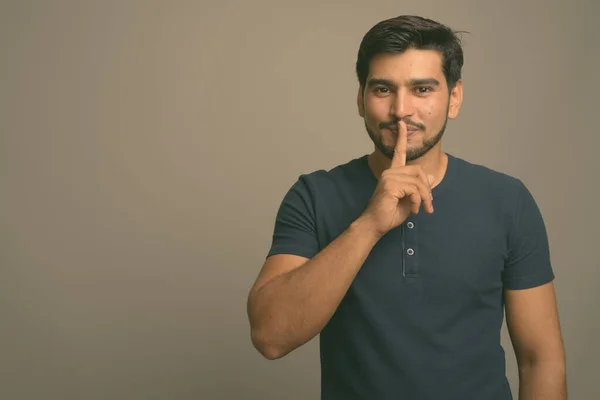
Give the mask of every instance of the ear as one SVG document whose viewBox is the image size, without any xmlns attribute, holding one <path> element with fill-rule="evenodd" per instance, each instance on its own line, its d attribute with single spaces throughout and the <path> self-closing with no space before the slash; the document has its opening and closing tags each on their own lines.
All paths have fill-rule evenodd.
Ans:
<svg viewBox="0 0 600 400">
<path fill-rule="evenodd" d="M 463 98 L 463 84 L 461 79 L 455 85 L 450 94 L 450 100 L 449 98 L 450 103 L 448 109 L 448 118 L 453 119 L 457 117 L 459 113 L 462 104 Z"/>
<path fill-rule="evenodd" d="M 362 85 L 359 85 L 357 97 L 357 102 L 358 112 L 361 117 L 364 118 L 365 114 L 364 105 L 364 98 L 363 89 Z"/>
</svg>

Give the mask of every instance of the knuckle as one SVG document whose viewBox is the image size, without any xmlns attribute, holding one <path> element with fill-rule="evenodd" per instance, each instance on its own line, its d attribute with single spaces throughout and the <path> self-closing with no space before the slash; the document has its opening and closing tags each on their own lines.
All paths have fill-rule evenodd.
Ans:
<svg viewBox="0 0 600 400">
<path fill-rule="evenodd" d="M 381 181 L 383 188 L 389 189 L 389 188 L 394 186 L 395 182 L 395 181 L 392 177 L 388 176 L 386 176 L 381 178 Z"/>
</svg>

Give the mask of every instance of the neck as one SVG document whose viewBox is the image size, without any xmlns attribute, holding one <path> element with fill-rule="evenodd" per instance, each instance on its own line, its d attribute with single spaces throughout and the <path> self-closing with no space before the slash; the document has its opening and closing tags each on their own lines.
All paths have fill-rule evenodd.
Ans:
<svg viewBox="0 0 600 400">
<path fill-rule="evenodd" d="M 407 165 L 419 165 L 422 167 L 426 174 L 434 176 L 435 180 L 434 187 L 442 180 L 445 174 L 447 166 L 448 158 L 445 152 L 442 151 L 440 142 L 423 156 L 415 160 L 407 161 Z M 371 169 L 376 178 L 379 179 L 382 172 L 390 167 L 391 160 L 379 151 L 377 149 L 368 156 L 368 162 Z"/>
</svg>

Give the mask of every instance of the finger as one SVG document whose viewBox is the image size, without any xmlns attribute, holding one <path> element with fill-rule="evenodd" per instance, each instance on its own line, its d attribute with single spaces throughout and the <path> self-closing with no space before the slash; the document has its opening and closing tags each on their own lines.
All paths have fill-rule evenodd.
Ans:
<svg viewBox="0 0 600 400">
<path fill-rule="evenodd" d="M 412 165 L 396 170 L 391 169 L 386 172 L 387 176 L 394 177 L 399 182 L 409 182 L 417 187 L 420 193 L 423 205 L 426 212 L 433 213 L 433 197 L 432 193 L 433 175 L 427 175 L 421 167 L 417 165 Z"/>
<path fill-rule="evenodd" d="M 406 124 L 399 120 L 398 125 L 398 136 L 395 148 L 394 153 L 390 167 L 393 168 L 402 167 L 406 165 L 407 139 L 407 128 Z"/>
<path fill-rule="evenodd" d="M 388 176 L 387 179 L 390 191 L 399 201 L 408 200 L 411 202 L 411 209 L 414 214 L 419 212 L 423 199 L 423 189 L 421 188 L 423 185 L 417 177 L 405 175 Z"/>
<path fill-rule="evenodd" d="M 417 185 L 413 183 L 405 182 L 401 188 L 400 198 L 409 198 L 411 203 L 411 210 L 414 214 L 418 214 L 422 203 L 422 198 L 421 191 Z"/>
<path fill-rule="evenodd" d="M 419 180 L 420 185 L 419 186 L 421 193 L 424 210 L 429 213 L 433 213 L 433 197 L 432 193 L 433 175 L 427 175 L 423 169 L 419 166 L 415 166 L 417 176 Z"/>
<path fill-rule="evenodd" d="M 433 210 L 432 197 L 430 189 L 428 185 L 424 184 L 422 179 L 420 177 L 416 178 L 414 183 L 419 193 L 420 200 L 420 204 L 422 204 L 425 211 L 432 214 Z"/>
<path fill-rule="evenodd" d="M 419 168 L 418 176 L 420 185 L 419 185 L 422 195 L 423 206 L 426 212 L 433 213 L 433 196 L 432 192 L 433 176 L 425 174 L 425 171 L 421 168 Z"/>
<path fill-rule="evenodd" d="M 418 190 L 416 192 L 411 195 L 411 204 L 412 202 L 411 209 L 412 213 L 417 214 L 419 213 L 422 202 L 422 198 Z"/>
<path fill-rule="evenodd" d="M 423 199 L 423 204 L 424 210 L 430 214 L 434 212 L 433 201 L 433 197 L 431 189 L 431 187 L 428 183 L 428 185 L 423 185 L 423 186 L 422 190 L 425 191 L 426 195 Z"/>
</svg>

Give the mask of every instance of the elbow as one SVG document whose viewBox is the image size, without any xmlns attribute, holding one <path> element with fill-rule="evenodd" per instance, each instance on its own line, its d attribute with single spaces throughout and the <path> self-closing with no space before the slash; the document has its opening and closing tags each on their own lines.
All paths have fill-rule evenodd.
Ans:
<svg viewBox="0 0 600 400">
<path fill-rule="evenodd" d="M 254 347 L 262 356 L 268 360 L 276 360 L 282 358 L 289 352 L 277 345 L 274 340 L 270 339 L 268 335 L 262 334 L 256 330 L 252 328 L 251 336 L 251 340 Z"/>
<path fill-rule="evenodd" d="M 250 325 L 250 331 L 251 341 L 254 347 L 262 356 L 268 360 L 275 360 L 283 357 L 291 351 L 284 346 L 281 341 L 281 337 L 283 336 L 279 331 L 269 324 L 266 324 L 264 317 L 259 315 L 254 310 L 257 308 L 251 304 L 251 299 L 248 300 L 248 314 Z"/>
<path fill-rule="evenodd" d="M 539 350 L 522 351 L 515 353 L 519 371 L 540 367 L 550 368 L 559 372 L 566 372 L 566 359 L 564 350 L 561 348 L 545 351 Z"/>
</svg>

